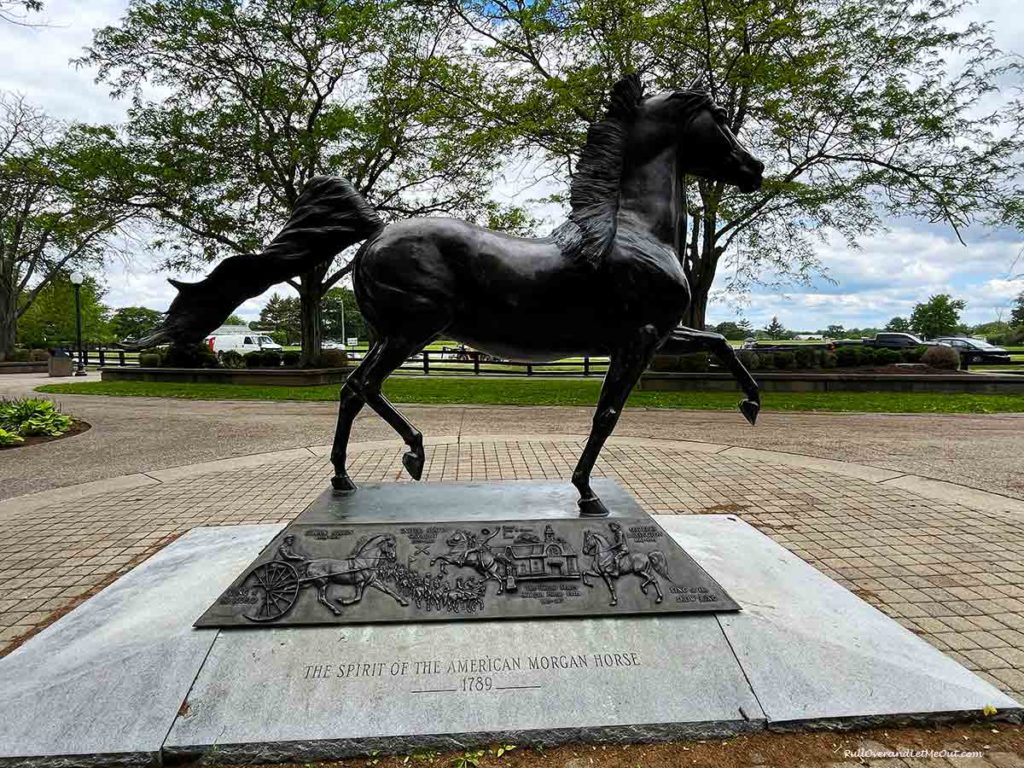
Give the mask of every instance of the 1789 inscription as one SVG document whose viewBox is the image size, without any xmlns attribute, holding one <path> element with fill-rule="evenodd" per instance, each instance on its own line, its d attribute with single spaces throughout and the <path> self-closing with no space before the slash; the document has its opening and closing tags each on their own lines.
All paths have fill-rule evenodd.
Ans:
<svg viewBox="0 0 1024 768">
<path fill-rule="evenodd" d="M 351 661 L 343 659 L 305 664 L 294 671 L 304 681 L 356 681 L 373 678 L 387 678 L 409 681 L 408 693 L 474 693 L 542 688 L 546 673 L 565 670 L 593 671 L 634 668 L 643 665 L 638 651 L 629 651 L 580 653 L 552 655 L 496 656 L 450 659 L 390 659 L 382 661 Z"/>
<path fill-rule="evenodd" d="M 197 622 L 196 626 L 373 622 L 669 612 L 737 609 L 729 597 L 649 516 L 595 521 L 561 519 L 409 524 L 292 523 Z"/>
</svg>

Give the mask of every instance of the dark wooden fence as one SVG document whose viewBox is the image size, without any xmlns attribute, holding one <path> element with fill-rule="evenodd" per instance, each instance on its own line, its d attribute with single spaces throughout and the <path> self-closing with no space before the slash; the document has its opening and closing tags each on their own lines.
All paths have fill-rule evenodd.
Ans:
<svg viewBox="0 0 1024 768">
<path fill-rule="evenodd" d="M 402 374 L 441 375 L 508 376 L 526 376 L 603 377 L 607 370 L 609 360 L 605 357 L 582 357 L 553 362 L 527 363 L 499 359 L 474 350 L 450 349 L 431 349 L 417 353 L 409 358 L 396 372 Z M 84 365 L 99 367 L 127 367 L 139 365 L 139 353 L 110 348 L 95 347 L 83 349 Z M 355 365 L 366 356 L 366 350 L 352 350 L 347 354 L 350 365 Z"/>
</svg>

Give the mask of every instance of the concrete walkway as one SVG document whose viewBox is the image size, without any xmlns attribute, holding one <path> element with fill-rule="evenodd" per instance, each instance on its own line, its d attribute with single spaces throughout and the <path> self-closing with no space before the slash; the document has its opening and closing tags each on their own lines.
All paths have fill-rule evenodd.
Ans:
<svg viewBox="0 0 1024 768">
<path fill-rule="evenodd" d="M 61 395 L 52 397 L 68 412 L 91 423 L 94 428 L 77 437 L 0 453 L 0 499 L 100 479 L 263 452 L 325 444 L 332 439 L 336 410 L 334 403 L 243 401 L 206 401 Z M 1024 414 L 966 415 L 920 415 L 763 412 L 755 429 L 748 426 L 738 412 L 626 409 L 615 436 L 710 442 L 852 462 L 952 482 L 1024 499 Z M 427 437 L 508 434 L 531 435 L 556 434 L 587 435 L 593 410 L 571 407 L 408 406 L 401 409 Z M 365 408 L 354 428 L 353 441 L 393 439 L 396 435 L 374 414 Z M 31 394 L 34 387 L 54 380 L 39 375 L 0 375 L 0 396 Z"/>
</svg>

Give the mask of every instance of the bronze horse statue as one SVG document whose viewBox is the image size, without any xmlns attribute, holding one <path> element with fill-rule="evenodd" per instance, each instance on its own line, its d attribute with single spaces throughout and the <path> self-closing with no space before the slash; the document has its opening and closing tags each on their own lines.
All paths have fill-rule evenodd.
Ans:
<svg viewBox="0 0 1024 768">
<path fill-rule="evenodd" d="M 648 585 L 653 585 L 656 592 L 655 604 L 663 602 L 663 595 L 657 576 L 659 575 L 671 582 L 666 556 L 657 549 L 646 553 L 639 552 L 619 554 L 603 535 L 588 529 L 584 534 L 583 553 L 592 557 L 591 567 L 582 573 L 582 580 L 585 586 L 593 587 L 587 576 L 601 577 L 605 583 L 610 595 L 610 605 L 614 606 L 618 604 L 615 581 L 623 575 L 634 574 L 641 580 L 640 589 L 643 594 L 647 594 Z"/>
<path fill-rule="evenodd" d="M 367 404 L 398 432 L 408 447 L 402 462 L 412 478 L 420 479 L 425 460 L 422 435 L 381 393 L 382 382 L 404 361 L 437 337 L 451 338 L 493 355 L 520 361 L 548 361 L 578 355 L 607 355 L 610 359 L 589 438 L 572 476 L 582 516 L 603 516 L 609 513 L 590 485 L 591 471 L 633 388 L 656 353 L 710 352 L 732 371 L 746 395 L 739 408 L 753 425 L 759 409 L 758 387 L 722 336 L 679 325 L 692 297 L 679 257 L 686 240 L 685 176 L 693 175 L 755 191 L 762 182 L 763 164 L 747 151 L 725 124 L 725 114 L 699 86 L 645 96 L 638 76 L 629 75 L 612 86 L 605 118 L 591 126 L 571 183 L 569 219 L 546 238 L 517 238 L 451 218 L 417 218 L 385 224 L 347 180 L 317 176 L 306 185 L 286 226 L 261 254 L 229 257 L 197 284 L 173 283 L 180 290 L 160 328 L 136 347 L 172 342 L 197 342 L 222 323 L 240 302 L 330 259 L 347 246 L 366 240 L 354 257 L 353 280 L 357 303 L 373 332 L 373 345 L 342 387 L 331 460 L 334 467 L 333 488 L 340 493 L 356 490 L 346 470 L 346 449 L 354 418 Z"/>
</svg>

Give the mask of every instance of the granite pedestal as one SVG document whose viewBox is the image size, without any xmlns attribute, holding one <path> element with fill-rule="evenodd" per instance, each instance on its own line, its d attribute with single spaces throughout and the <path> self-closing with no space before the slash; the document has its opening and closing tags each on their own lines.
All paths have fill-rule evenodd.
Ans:
<svg viewBox="0 0 1024 768">
<path fill-rule="evenodd" d="M 232 762 L 315 759 L 373 752 L 468 747 L 502 741 L 522 745 L 582 741 L 609 742 L 719 736 L 765 728 L 844 727 L 978 717 L 985 706 L 999 709 L 999 717 L 1020 720 L 1020 705 L 741 521 L 728 515 L 656 518 L 744 608 L 738 613 L 430 624 L 220 630 L 191 628 L 206 605 L 280 529 L 272 526 L 196 529 L 0 661 L 0 763 L 17 765 L 144 764 L 174 758 Z"/>
</svg>

